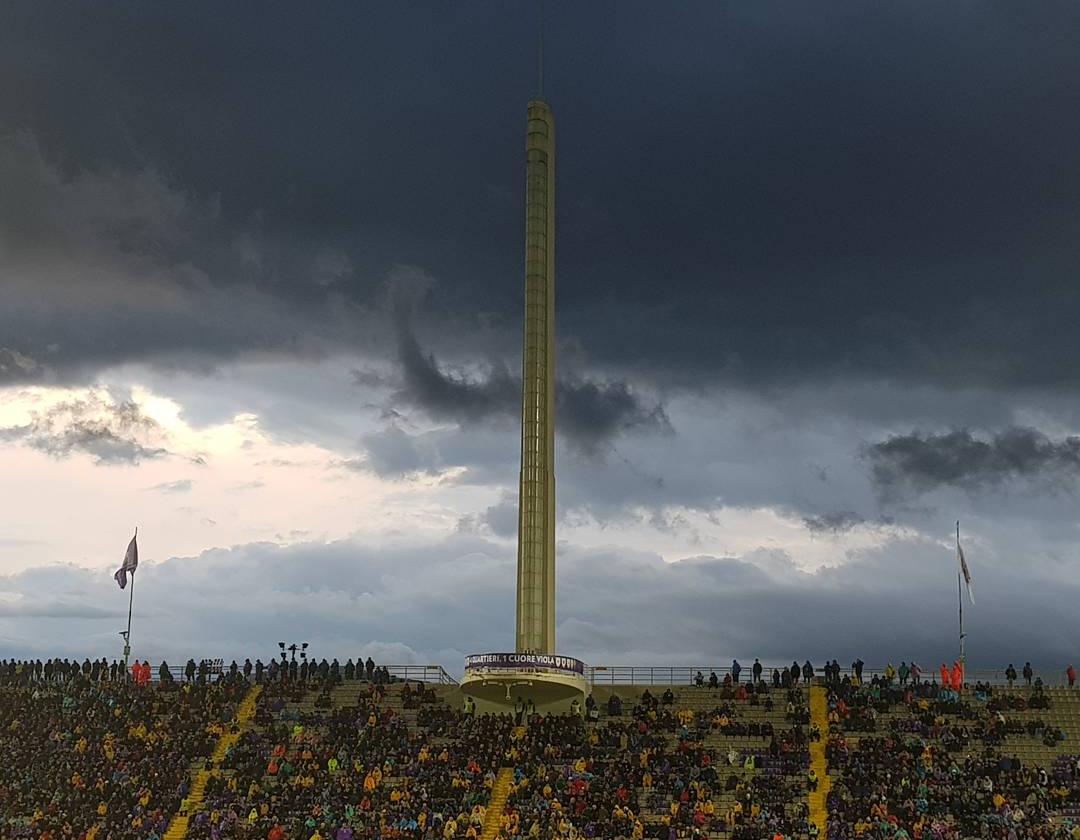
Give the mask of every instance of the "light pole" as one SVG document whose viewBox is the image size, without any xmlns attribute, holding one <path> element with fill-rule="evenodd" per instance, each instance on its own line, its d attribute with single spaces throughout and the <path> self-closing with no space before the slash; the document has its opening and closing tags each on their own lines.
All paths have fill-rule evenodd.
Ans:
<svg viewBox="0 0 1080 840">
<path fill-rule="evenodd" d="M 281 665 L 283 678 L 288 674 L 291 662 L 293 664 L 297 662 L 297 654 L 299 653 L 300 662 L 303 663 L 307 661 L 307 649 L 309 645 L 306 641 L 298 643 L 294 642 L 288 644 L 284 641 L 279 641 L 278 644 L 280 652 Z M 288 654 L 292 654 L 290 659 Z"/>
</svg>

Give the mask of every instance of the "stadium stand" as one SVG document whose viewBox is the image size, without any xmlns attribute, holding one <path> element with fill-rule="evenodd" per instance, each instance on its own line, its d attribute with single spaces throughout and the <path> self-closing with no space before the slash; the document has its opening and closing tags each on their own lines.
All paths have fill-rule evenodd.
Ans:
<svg viewBox="0 0 1080 840">
<path fill-rule="evenodd" d="M 960 696 L 933 683 L 867 673 L 865 683 L 832 671 L 807 679 L 803 669 L 756 683 L 691 674 L 681 686 L 595 686 L 582 715 L 538 716 L 522 703 L 506 715 L 477 715 L 454 684 L 394 681 L 388 669 L 311 663 L 305 670 L 205 662 L 177 669 L 155 668 L 158 681 L 141 685 L 108 663 L 0 663 L 0 835 L 41 840 L 390 840 L 648 838 L 899 840 L 906 838 L 1048 840 L 1080 839 L 1080 694 L 1063 686 L 970 684 Z"/>
<path fill-rule="evenodd" d="M 161 836 L 187 794 L 190 764 L 205 756 L 235 718 L 237 701 L 247 687 L 230 683 L 181 687 L 173 682 L 151 687 L 128 682 L 91 682 L 78 671 L 78 675 L 6 688 L 0 694 L 0 754 L 0 824 L 5 838 L 123 840 Z"/>
<path fill-rule="evenodd" d="M 846 679 L 829 687 L 829 725 L 828 762 L 834 773 L 828 804 L 828 838 L 987 837 L 1021 840 L 1025 838 L 1080 837 L 1080 828 L 1073 827 L 1065 806 L 1074 796 L 1067 745 L 1080 735 L 1080 703 L 1074 690 L 1060 688 L 988 686 L 979 683 L 961 696 L 932 682 L 906 686 L 878 677 L 860 686 Z"/>
</svg>

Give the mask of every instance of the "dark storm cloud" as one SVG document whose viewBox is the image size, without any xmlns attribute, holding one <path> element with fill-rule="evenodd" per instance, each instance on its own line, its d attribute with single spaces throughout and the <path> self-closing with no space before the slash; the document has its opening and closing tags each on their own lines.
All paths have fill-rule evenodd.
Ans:
<svg viewBox="0 0 1080 840">
<path fill-rule="evenodd" d="M 365 314 L 323 283 L 328 272 L 349 270 L 336 250 L 325 243 L 265 237 L 256 226 L 225 225 L 217 199 L 194 195 L 151 166 L 127 169 L 95 164 L 79 167 L 47 157 L 33 134 L 0 136 L 0 251 L 0 385 L 30 382 L 64 382 L 86 378 L 102 368 L 135 360 L 208 371 L 220 362 L 243 354 L 312 357 L 349 343 Z M 308 283 L 320 289 L 319 297 L 300 300 L 289 290 Z"/>
<path fill-rule="evenodd" d="M 348 469 L 359 470 L 367 469 L 384 478 L 396 478 L 438 474 L 439 470 L 455 465 L 442 462 L 437 442 L 443 436 L 437 433 L 423 435 L 411 435 L 394 424 L 384 429 L 364 435 L 360 442 L 366 454 L 365 459 L 350 459 L 341 464 Z"/>
<path fill-rule="evenodd" d="M 433 354 L 423 352 L 415 333 L 412 315 L 414 304 L 411 290 L 397 290 L 394 303 L 399 355 L 405 387 L 395 395 L 397 399 L 419 406 L 434 418 L 469 423 L 490 419 L 516 419 L 520 416 L 522 384 L 504 365 L 496 363 L 480 374 L 455 373 L 443 369 Z M 670 431 L 670 423 L 662 405 L 648 404 L 624 381 L 603 382 L 563 374 L 556 381 L 556 420 L 560 433 L 586 451 L 594 452 L 620 434 L 631 430 Z"/>
<path fill-rule="evenodd" d="M 161 431 L 156 422 L 143 414 L 134 402 L 107 403 L 96 398 L 59 403 L 34 413 L 28 424 L 0 429 L 0 440 L 14 441 L 59 459 L 78 453 L 89 455 L 97 465 L 137 464 L 142 461 L 162 458 L 169 454 L 165 448 L 151 444 L 150 440 L 160 437 Z"/>
<path fill-rule="evenodd" d="M 508 492 L 504 492 L 499 502 L 486 508 L 478 514 L 465 516 L 460 519 L 458 525 L 458 530 L 464 533 L 479 533 L 488 532 L 497 537 L 508 539 L 517 535 L 518 527 L 518 505 L 516 497 Z"/>
<path fill-rule="evenodd" d="M 912 490 L 920 492 L 946 486 L 975 491 L 997 486 L 1016 479 L 1034 479 L 1048 487 L 1075 482 L 1080 476 L 1080 437 L 1070 436 L 1056 442 L 1034 428 L 1012 427 L 985 439 L 978 438 L 969 430 L 956 430 L 941 434 L 924 434 L 917 432 L 892 437 L 869 447 L 867 453 L 875 483 L 885 495 Z"/>
<path fill-rule="evenodd" d="M 9 348 L 0 347 L 0 386 L 10 383 L 20 383 L 34 380 L 40 377 L 42 372 L 41 365 L 31 358 Z"/>
<path fill-rule="evenodd" d="M 819 515 L 804 517 L 803 524 L 808 530 L 814 533 L 841 533 L 852 529 L 866 522 L 865 518 L 861 515 L 852 511 L 836 511 Z"/>
<path fill-rule="evenodd" d="M 873 10 L 854 0 L 813 7 L 771 1 L 732 7 L 703 2 L 666 15 L 653 4 L 609 1 L 549 8 L 546 86 L 559 123 L 559 329 L 582 345 L 592 363 L 675 386 L 719 378 L 754 383 L 863 376 L 918 382 L 1075 388 L 1079 314 L 1080 293 L 1073 279 L 1080 249 L 1073 227 L 1080 210 L 1080 118 L 1071 81 L 1080 76 L 1080 7 L 1051 1 L 1032 13 L 1000 4 L 905 4 Z M 9 4 L 0 14 L 0 123 L 34 132 L 53 167 L 44 193 L 13 164 L 0 199 L 0 237 L 38 246 L 35 254 L 71 253 L 71 264 L 130 277 L 131 285 L 100 291 L 101 311 L 54 317 L 20 317 L 33 286 L 4 299 L 3 345 L 35 360 L 56 344 L 53 366 L 96 366 L 149 356 L 206 363 L 250 352 L 308 353 L 339 344 L 391 356 L 341 313 L 370 305 L 393 264 L 421 264 L 441 280 L 433 317 L 502 330 L 501 357 L 512 360 L 520 309 L 523 103 L 532 91 L 534 22 L 510 5 L 399 4 L 295 11 L 201 3 L 152 7 L 116 2 L 87 15 L 65 4 Z M 188 317 L 136 317 L 124 303 L 142 278 L 165 270 L 186 293 Z M 477 355 L 468 329 L 437 357 L 457 363 Z M 478 410 L 502 393 L 501 372 L 465 398 Z M 37 260 L 20 266 L 36 279 L 54 270 Z M 94 207 L 115 208 L 104 216 L 120 225 L 92 225 Z M 135 197 L 125 215 L 115 196 Z"/>
</svg>

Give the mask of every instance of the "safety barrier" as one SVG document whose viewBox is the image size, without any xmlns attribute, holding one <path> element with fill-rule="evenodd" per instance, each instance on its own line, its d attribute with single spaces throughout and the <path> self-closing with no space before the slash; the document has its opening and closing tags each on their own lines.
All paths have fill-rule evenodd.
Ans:
<svg viewBox="0 0 1080 840">
<path fill-rule="evenodd" d="M 636 666 L 614 665 L 610 666 L 591 666 L 586 669 L 586 678 L 591 685 L 598 686 L 632 685 L 685 686 L 693 685 L 699 671 L 707 682 L 711 673 L 715 672 L 720 682 L 733 673 L 731 666 Z M 981 682 L 997 685 L 1006 685 L 1005 668 L 991 669 L 968 669 L 965 673 L 965 683 Z M 1045 686 L 1066 685 L 1064 670 L 1049 675 L 1034 668 L 1034 679 L 1041 678 Z M 772 670 L 782 668 L 789 668 L 792 663 L 763 663 L 762 679 L 771 683 Z M 885 674 L 885 667 L 864 667 L 862 671 L 863 681 L 869 681 L 875 676 Z M 740 681 L 745 682 L 752 680 L 752 662 L 741 666 Z M 923 667 L 921 680 L 928 681 L 937 678 L 938 670 Z M 822 663 L 814 663 L 815 678 L 820 680 L 823 675 Z M 851 668 L 842 666 L 840 672 L 842 677 L 853 673 Z M 1025 684 L 1021 675 L 1016 684 Z M 1022 666 L 1017 669 L 1019 676 Z"/>
<path fill-rule="evenodd" d="M 447 685 L 457 685 L 457 681 L 440 665 L 388 665 L 384 666 L 394 681 L 417 681 Z M 223 673 L 228 673 L 230 667 L 220 659 L 207 661 L 211 678 Z M 185 665 L 175 666 L 169 665 L 168 670 L 174 681 L 181 682 L 185 680 Z M 151 672 L 152 682 L 158 682 L 160 677 L 160 667 L 151 665 Z M 253 673 L 251 679 L 255 679 Z"/>
</svg>

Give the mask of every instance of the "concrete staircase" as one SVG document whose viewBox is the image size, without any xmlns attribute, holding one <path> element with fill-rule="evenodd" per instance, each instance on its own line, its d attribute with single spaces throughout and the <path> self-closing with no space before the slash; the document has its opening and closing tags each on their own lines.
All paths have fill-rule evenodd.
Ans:
<svg viewBox="0 0 1080 840">
<path fill-rule="evenodd" d="M 202 761 L 198 762 L 200 766 L 192 771 L 192 780 L 187 800 L 188 808 L 174 816 L 163 836 L 163 840 L 185 840 L 191 816 L 202 807 L 208 782 L 214 774 L 220 772 L 220 766 L 230 748 L 237 743 L 242 734 L 250 728 L 255 712 L 257 700 L 262 690 L 262 685 L 252 685 L 238 707 L 235 718 L 235 726 L 231 726 L 219 739 L 210 758 L 211 769 L 207 770 Z"/>
<path fill-rule="evenodd" d="M 826 757 L 826 746 L 829 734 L 828 707 L 828 699 L 827 690 L 818 684 L 810 688 L 809 704 L 812 724 L 820 730 L 821 736 L 818 741 L 810 741 L 810 767 L 817 774 L 818 784 L 816 791 L 808 791 L 808 807 L 811 822 L 817 826 L 820 838 L 826 836 L 828 813 L 826 804 L 831 785 Z"/>
<path fill-rule="evenodd" d="M 497 840 L 505 807 L 514 775 L 513 769 L 509 767 L 502 767 L 499 772 L 492 789 L 489 803 L 486 811 L 481 840 Z"/>
</svg>

